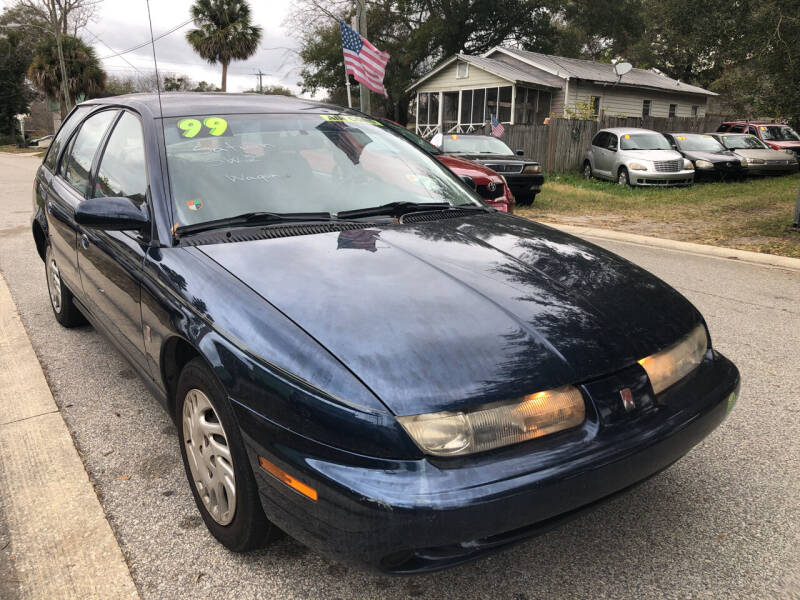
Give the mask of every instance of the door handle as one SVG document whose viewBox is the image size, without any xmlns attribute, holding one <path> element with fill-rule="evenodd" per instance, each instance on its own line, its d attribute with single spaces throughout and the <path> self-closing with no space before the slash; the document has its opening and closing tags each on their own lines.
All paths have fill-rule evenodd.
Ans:
<svg viewBox="0 0 800 600">
<path fill-rule="evenodd" d="M 80 239 L 80 243 L 81 247 L 85 250 L 89 250 L 89 239 L 87 235 L 86 234 L 82 234 Z"/>
</svg>

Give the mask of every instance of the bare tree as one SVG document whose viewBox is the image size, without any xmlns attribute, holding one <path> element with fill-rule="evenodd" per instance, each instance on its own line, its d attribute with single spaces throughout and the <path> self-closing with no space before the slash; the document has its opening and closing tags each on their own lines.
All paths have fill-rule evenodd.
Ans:
<svg viewBox="0 0 800 600">
<path fill-rule="evenodd" d="M 98 7 L 103 0 L 17 0 L 15 6 L 25 7 L 33 13 L 38 13 L 41 19 L 47 22 L 51 31 L 63 35 L 74 35 L 94 19 Z"/>
</svg>

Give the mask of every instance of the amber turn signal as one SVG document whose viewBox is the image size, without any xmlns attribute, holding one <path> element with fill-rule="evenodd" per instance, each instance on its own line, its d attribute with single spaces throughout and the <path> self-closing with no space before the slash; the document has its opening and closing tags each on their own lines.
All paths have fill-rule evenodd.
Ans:
<svg viewBox="0 0 800 600">
<path fill-rule="evenodd" d="M 284 484 L 288 486 L 314 501 L 317 501 L 318 497 L 317 491 L 311 487 L 298 480 L 263 457 L 259 456 L 259 463 L 262 468 Z"/>
</svg>

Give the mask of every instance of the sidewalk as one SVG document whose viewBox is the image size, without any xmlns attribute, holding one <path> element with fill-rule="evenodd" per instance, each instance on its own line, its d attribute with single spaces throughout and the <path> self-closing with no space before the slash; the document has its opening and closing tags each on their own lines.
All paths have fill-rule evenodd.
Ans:
<svg viewBox="0 0 800 600">
<path fill-rule="evenodd" d="M 139 598 L 123 556 L 53 397 L 21 321 L 4 279 L 0 275 L 0 597 L 41 599 L 72 598 Z"/>
</svg>

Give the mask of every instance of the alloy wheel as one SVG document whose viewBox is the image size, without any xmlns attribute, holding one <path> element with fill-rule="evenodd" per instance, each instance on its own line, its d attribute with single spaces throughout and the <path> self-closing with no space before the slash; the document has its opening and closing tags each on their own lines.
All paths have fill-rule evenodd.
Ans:
<svg viewBox="0 0 800 600">
<path fill-rule="evenodd" d="M 194 485 L 207 511 L 216 522 L 223 526 L 230 524 L 234 517 L 236 508 L 236 483 L 231 452 L 227 435 L 214 407 L 208 396 L 199 389 L 191 389 L 187 392 L 183 405 L 182 417 L 183 435 L 186 453 Z"/>
<path fill-rule="evenodd" d="M 587 162 L 584 168 L 584 178 L 587 179 L 591 179 L 592 175 L 591 165 Z"/>
<path fill-rule="evenodd" d="M 618 177 L 618 184 L 623 185 L 628 185 L 628 174 L 626 170 L 620 170 Z"/>
</svg>

